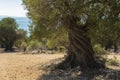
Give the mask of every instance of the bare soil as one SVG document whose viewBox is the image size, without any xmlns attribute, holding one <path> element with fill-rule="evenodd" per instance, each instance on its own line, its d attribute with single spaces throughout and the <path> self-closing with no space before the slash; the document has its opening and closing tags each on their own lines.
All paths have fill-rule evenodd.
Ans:
<svg viewBox="0 0 120 80">
<path fill-rule="evenodd" d="M 88 71 L 83 73 L 80 72 L 79 69 L 75 70 L 77 69 L 73 69 L 66 71 L 59 70 L 53 71 L 47 71 L 39 67 L 42 65 L 49 64 L 47 63 L 52 63 L 53 60 L 60 58 L 62 58 L 64 55 L 60 53 L 56 54 L 38 54 L 34 55 L 30 54 L 12 53 L 1 53 L 0 56 L 0 80 L 109 80 L 109 79 L 105 79 L 101 78 L 101 76 L 97 78 L 93 79 L 93 75 L 95 76 L 97 75 L 95 74 L 100 75 L 102 74 L 103 78 L 105 73 L 105 75 L 110 75 L 111 78 L 111 72 L 112 73 L 118 75 L 117 73 L 119 73 L 120 69 L 120 67 L 116 66 L 109 66 L 109 68 L 113 69 L 110 71 L 111 70 L 107 70 L 103 72 L 101 72 L 97 71 L 97 73 L 93 71 L 93 73 L 91 70 L 91 73 L 88 73 Z M 111 54 L 106 57 L 111 58 L 113 58 L 115 55 L 120 63 L 120 55 Z M 117 79 L 115 80 L 120 80 L 120 78 L 113 78 L 115 79 L 110 79 L 111 80 Z M 90 75 L 87 79 L 86 76 L 87 76 Z M 110 74 L 107 74 L 107 72 L 110 73 Z M 85 79 L 84 77 L 85 75 Z M 100 74 L 97 74 L 98 73 Z"/>
<path fill-rule="evenodd" d="M 43 65 L 41 64 L 49 63 L 51 60 L 62 57 L 64 56 L 61 54 L 53 54 L 55 55 L 50 54 L 46 54 L 32 55 L 33 54 L 26 55 L 18 53 L 3 53 L 5 54 L 0 54 L 0 80 L 36 80 L 38 77 L 39 76 L 43 75 L 45 72 L 44 70 L 40 70 L 38 67 L 38 65 Z"/>
</svg>

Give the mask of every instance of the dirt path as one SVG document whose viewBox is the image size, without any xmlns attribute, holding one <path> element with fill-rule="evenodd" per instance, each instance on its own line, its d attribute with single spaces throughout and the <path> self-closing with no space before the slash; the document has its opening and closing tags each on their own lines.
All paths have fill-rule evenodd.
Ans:
<svg viewBox="0 0 120 80">
<path fill-rule="evenodd" d="M 36 80 L 38 77 L 39 76 L 45 73 L 45 71 L 41 70 L 40 71 L 38 67 L 37 66 L 37 65 L 44 64 L 54 59 L 59 58 L 64 56 L 61 54 L 53 54 L 55 55 L 48 54 L 32 55 L 25 55 L 13 53 L 3 53 L 5 54 L 0 54 L 0 80 Z"/>
</svg>

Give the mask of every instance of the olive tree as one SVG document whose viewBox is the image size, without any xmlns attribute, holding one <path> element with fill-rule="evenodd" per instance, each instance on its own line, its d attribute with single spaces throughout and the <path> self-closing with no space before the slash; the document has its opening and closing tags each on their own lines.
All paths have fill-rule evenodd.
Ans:
<svg viewBox="0 0 120 80">
<path fill-rule="evenodd" d="M 17 36 L 16 32 L 18 25 L 17 24 L 13 18 L 5 18 L 1 20 L 0 23 L 0 41 L 5 47 L 5 51 L 13 51 L 13 48 L 12 48 L 14 44 L 14 43 L 16 40 L 16 36 Z"/>
<path fill-rule="evenodd" d="M 26 8 L 29 12 L 28 13 L 28 17 L 32 20 L 32 24 L 31 28 L 34 34 L 33 35 L 40 39 L 42 37 L 46 37 L 51 36 L 52 33 L 55 33 L 54 34 L 60 31 L 62 33 L 61 29 L 64 29 L 67 33 L 68 31 L 68 38 L 69 42 L 68 51 L 68 55 L 62 65 L 65 67 L 64 65 L 69 64 L 70 67 L 80 66 L 82 68 L 80 69 L 93 68 L 99 68 L 104 67 L 104 65 L 100 63 L 99 64 L 95 58 L 94 52 L 91 43 L 91 39 L 89 36 L 90 33 L 88 32 L 92 29 L 93 31 L 95 26 L 96 28 L 98 24 L 102 19 L 103 21 L 105 16 L 106 18 L 110 12 L 108 11 L 114 11 L 115 9 L 111 9 L 111 6 L 116 6 L 114 3 L 117 3 L 117 7 L 118 6 L 119 6 L 120 3 L 119 0 L 111 0 L 113 1 L 106 0 L 108 1 L 104 0 L 100 1 L 101 0 L 33 0 L 23 0 L 23 2 Z M 116 11 L 120 9 L 118 7 L 116 8 Z"/>
</svg>

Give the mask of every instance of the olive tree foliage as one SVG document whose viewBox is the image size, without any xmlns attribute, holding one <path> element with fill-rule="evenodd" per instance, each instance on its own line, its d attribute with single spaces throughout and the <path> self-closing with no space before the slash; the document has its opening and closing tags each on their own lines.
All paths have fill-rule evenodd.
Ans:
<svg viewBox="0 0 120 80">
<path fill-rule="evenodd" d="M 99 21 L 100 22 L 96 25 L 98 26 L 93 28 L 95 29 L 91 29 L 90 34 L 91 38 L 92 36 L 92 40 L 94 43 L 98 43 L 101 44 L 102 47 L 105 47 L 106 51 L 109 47 L 110 49 L 113 45 L 114 46 L 114 50 L 116 53 L 117 49 L 117 48 L 120 42 L 119 43 L 120 35 L 120 8 L 119 10 L 120 6 L 120 1 L 118 0 L 112 0 L 110 1 L 106 1 L 102 4 L 104 4 L 104 7 L 101 8 L 103 8 L 102 10 L 104 11 L 101 11 L 101 15 L 104 14 Z"/>
<path fill-rule="evenodd" d="M 16 31 L 18 27 L 18 26 L 14 19 L 12 18 L 5 18 L 1 20 L 0 23 L 0 42 L 3 43 L 1 44 L 5 46 L 5 51 L 13 51 L 12 46 L 13 48 L 14 42 L 15 42 L 17 38 L 16 37 L 17 33 L 16 35 Z"/>
<path fill-rule="evenodd" d="M 40 39 L 44 37 L 50 37 L 54 34 L 61 32 L 62 35 L 65 32 L 67 32 L 69 42 L 68 49 L 68 55 L 65 61 L 65 63 L 67 63 L 71 66 L 69 67 L 74 67 L 79 65 L 82 69 L 87 68 L 94 68 L 103 67 L 103 65 L 99 63 L 97 63 L 95 57 L 93 49 L 91 45 L 91 40 L 89 36 L 91 30 L 95 30 L 95 28 L 98 29 L 97 25 L 98 27 L 101 23 L 102 25 L 104 24 L 100 22 L 106 22 L 110 23 L 110 21 L 114 21 L 111 18 L 112 15 L 110 17 L 111 12 L 116 12 L 112 14 L 117 15 L 119 15 L 119 7 L 120 1 L 118 0 L 23 0 L 23 3 L 28 11 L 28 16 L 32 21 L 31 29 L 32 33 L 33 36 L 39 39 Z M 113 9 L 110 7 L 114 7 L 117 9 Z M 116 6 L 118 7 L 116 8 L 115 6 Z M 106 25 L 105 25 L 106 27 L 108 26 Z"/>
<path fill-rule="evenodd" d="M 42 43 L 38 42 L 40 41 L 35 40 L 31 40 L 29 43 L 28 47 L 26 48 L 31 51 L 32 50 L 40 49 L 42 47 Z"/>
<path fill-rule="evenodd" d="M 56 34 L 54 33 L 49 39 L 48 37 L 47 45 L 45 45 L 49 48 L 55 48 L 55 47 L 59 48 L 61 46 L 65 48 L 66 50 L 68 47 L 68 42 L 69 44 L 68 38 L 68 34 L 65 30 L 64 32 L 60 33 L 62 32 L 57 32 Z"/>
<path fill-rule="evenodd" d="M 27 46 L 28 41 L 26 40 L 28 39 L 27 35 L 27 31 L 26 31 L 23 29 L 19 29 L 16 31 L 17 35 L 16 37 L 17 39 L 15 42 L 15 46 L 20 49 L 22 50 L 26 48 Z"/>
</svg>

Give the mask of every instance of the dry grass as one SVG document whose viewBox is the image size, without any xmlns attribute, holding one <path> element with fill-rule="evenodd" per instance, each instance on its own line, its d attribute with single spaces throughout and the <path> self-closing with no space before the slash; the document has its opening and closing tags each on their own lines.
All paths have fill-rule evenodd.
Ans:
<svg viewBox="0 0 120 80">
<path fill-rule="evenodd" d="M 52 78 L 52 79 L 47 78 L 47 79 L 44 78 L 42 79 L 43 75 L 48 75 L 49 73 L 44 70 L 39 68 L 41 64 L 42 65 L 48 63 L 54 60 L 55 59 L 61 58 L 65 55 L 61 54 L 44 54 L 34 55 L 30 54 L 26 55 L 28 54 L 14 53 L 3 53 L 5 54 L 0 54 L 0 80 L 36 80 L 39 76 L 39 80 L 56 80 L 56 79 L 59 80 L 67 80 L 67 79 L 62 79 L 65 78 L 66 77 L 65 75 L 70 75 L 66 72 L 67 73 L 63 72 L 60 72 L 62 73 L 61 75 L 65 74 L 63 77 L 63 78 L 59 79 L 58 78 L 54 79 Z M 118 70 L 120 70 L 120 67 L 110 66 L 108 67 Z M 113 58 L 114 54 L 112 54 L 110 55 L 106 56 L 109 58 Z M 120 55 L 115 55 L 119 61 L 120 61 Z M 71 72 L 71 73 L 73 72 L 73 74 L 76 74 L 81 73 L 79 71 L 74 73 L 74 71 Z M 57 74 L 60 73 L 59 71 L 57 73 L 57 69 L 56 72 Z M 56 73 L 55 75 L 52 75 L 52 77 L 54 76 L 55 78 Z M 52 73 L 49 75 L 54 74 L 54 72 Z M 45 76 L 48 77 L 50 76 Z M 71 79 L 72 80 L 73 80 L 75 79 Z M 70 80 L 69 78 L 68 80 L 69 80 Z"/>
<path fill-rule="evenodd" d="M 51 55 L 53 54 L 48 54 L 32 55 L 26 55 L 15 53 L 3 53 L 5 54 L 0 54 L 0 80 L 36 80 L 38 77 L 39 76 L 44 74 L 46 72 L 42 70 L 40 70 L 38 69 L 38 65 L 47 63 L 54 59 L 59 58 L 64 56 L 61 54 L 57 54 Z"/>
<path fill-rule="evenodd" d="M 117 61 L 118 59 L 120 63 L 120 53 L 112 53 L 106 56 L 110 59 L 114 58 L 114 55 L 117 59 Z"/>
<path fill-rule="evenodd" d="M 119 54 L 115 53 L 112 53 L 108 55 L 105 57 L 109 60 L 107 61 L 113 60 L 111 61 L 115 61 L 115 64 L 116 62 L 119 66 L 115 66 L 107 65 L 108 68 L 111 68 L 116 70 L 120 70 L 120 52 Z"/>
</svg>

